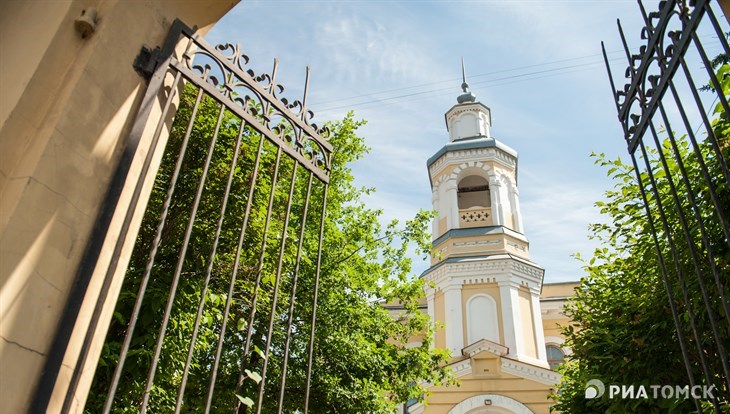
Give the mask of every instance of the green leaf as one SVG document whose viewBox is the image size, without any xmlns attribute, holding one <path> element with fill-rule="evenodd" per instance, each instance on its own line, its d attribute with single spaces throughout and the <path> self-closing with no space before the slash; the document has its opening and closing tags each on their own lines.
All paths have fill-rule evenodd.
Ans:
<svg viewBox="0 0 730 414">
<path fill-rule="evenodd" d="M 245 369 L 244 371 L 248 377 L 254 381 L 258 384 L 262 379 L 261 375 L 259 373 L 250 371 L 251 370 Z"/>
<path fill-rule="evenodd" d="M 240 395 L 236 394 L 236 396 L 242 404 L 243 404 L 250 408 L 251 407 L 253 406 L 254 402 L 251 398 L 247 397 L 244 397 Z"/>
<path fill-rule="evenodd" d="M 257 354 L 264 360 L 266 359 L 266 355 L 264 353 L 258 346 L 254 345 L 253 351 Z"/>
</svg>

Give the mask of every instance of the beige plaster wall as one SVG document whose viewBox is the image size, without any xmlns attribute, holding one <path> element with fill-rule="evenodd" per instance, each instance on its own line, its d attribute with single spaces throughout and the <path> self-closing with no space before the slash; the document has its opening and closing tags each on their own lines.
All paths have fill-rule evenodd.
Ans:
<svg viewBox="0 0 730 414">
<path fill-rule="evenodd" d="M 507 253 L 529 260 L 529 244 L 508 234 L 493 234 L 487 235 L 461 237 L 451 237 L 434 246 L 431 258 L 431 265 L 434 265 L 450 257 L 455 257 L 481 255 L 489 255 Z"/>
<path fill-rule="evenodd" d="M 575 281 L 569 282 L 563 282 L 557 283 L 543 284 L 541 292 L 540 297 L 544 299 L 551 298 L 565 298 L 570 297 L 574 295 L 574 289 L 579 286 L 579 282 Z"/>
<path fill-rule="evenodd" d="M 522 327 L 522 331 L 524 339 L 525 353 L 527 355 L 534 358 L 538 358 L 536 339 L 530 292 L 526 288 L 522 287 L 518 290 L 518 295 L 520 314 L 520 320 Z"/>
<path fill-rule="evenodd" d="M 564 336 L 561 332 L 561 326 L 567 326 L 571 321 L 567 316 L 566 318 L 554 319 L 547 319 L 543 320 L 543 328 L 545 337 L 550 337 L 548 336 L 563 338 L 564 340 Z"/>
<path fill-rule="evenodd" d="M 132 62 L 143 44 L 161 45 L 175 17 L 207 31 L 237 0 L 196 1 L 150 0 L 4 0 L 0 17 L 0 206 L 0 385 L 0 400 L 6 412 L 23 412 L 27 409 L 88 239 L 147 83 L 132 68 Z M 98 10 L 99 19 L 96 33 L 84 40 L 74 29 L 74 20 L 84 9 L 93 6 Z M 76 360 L 69 354 L 52 399 L 51 412 L 57 411 L 65 393 L 64 383 L 70 376 Z M 95 302 L 93 296 L 85 300 L 69 350 L 77 349 Z M 100 265 L 108 259 L 113 240 L 107 240 Z M 93 359 L 90 365 L 79 389 L 87 385 L 93 372 Z M 77 395 L 75 410 L 83 404 L 85 392 Z M 95 272 L 90 292 L 101 283 Z M 142 147 L 136 161 L 137 165 L 148 150 Z M 128 190 L 119 205 L 128 203 Z"/>
<path fill-rule="evenodd" d="M 445 318 L 445 309 L 444 296 L 443 292 L 435 292 L 434 299 L 434 316 L 435 320 L 434 322 L 438 325 L 443 325 L 446 323 Z M 437 327 L 434 343 L 437 348 L 446 348 L 446 332 L 444 327 Z"/>
<path fill-rule="evenodd" d="M 446 217 L 442 217 L 437 221 L 438 226 L 435 232 L 434 231 L 435 237 L 433 238 L 435 238 L 439 237 L 446 232 L 447 226 L 447 219 Z"/>
<path fill-rule="evenodd" d="M 568 299 L 574 295 L 574 289 L 579 286 L 579 282 L 562 282 L 560 283 L 544 284 L 540 295 L 541 299 L 548 299 L 559 300 L 559 305 L 561 309 L 559 312 L 553 311 L 549 311 L 547 315 L 544 314 L 542 318 L 542 324 L 545 338 L 556 337 L 564 339 L 564 335 L 561 332 L 561 327 L 567 326 L 571 323 L 571 319 L 566 317 L 562 309 Z M 550 307 L 555 306 L 551 304 Z"/>
<path fill-rule="evenodd" d="M 552 401 L 547 398 L 552 391 L 550 386 L 501 372 L 499 368 L 499 357 L 494 356 L 490 358 L 474 358 L 473 363 L 473 373 L 459 378 L 460 386 L 442 387 L 435 387 L 428 389 L 432 394 L 427 397 L 427 403 L 424 414 L 446 414 L 457 404 L 473 396 L 484 394 L 496 394 L 506 396 L 521 402 L 536 414 L 547 414 Z"/>
</svg>

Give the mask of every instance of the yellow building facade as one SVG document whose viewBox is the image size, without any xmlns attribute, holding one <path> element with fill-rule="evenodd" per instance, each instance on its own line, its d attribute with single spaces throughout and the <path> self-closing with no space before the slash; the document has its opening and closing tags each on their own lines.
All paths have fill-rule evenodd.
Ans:
<svg viewBox="0 0 730 414">
<path fill-rule="evenodd" d="M 464 78 L 463 93 L 457 99 L 458 103 L 445 113 L 449 142 L 427 161 L 431 185 L 433 207 L 438 214 L 433 223 L 433 253 L 430 267 L 422 276 L 426 282 L 426 309 L 432 320 L 445 326 L 435 334 L 435 346 L 449 350 L 451 355 L 450 367 L 460 384 L 448 387 L 432 386 L 425 402 L 404 407 L 403 411 L 412 414 L 549 413 L 550 397 L 560 380 L 560 374 L 552 370 L 571 349 L 564 347 L 560 327 L 569 322 L 562 309 L 577 283 L 543 284 L 544 269 L 530 260 L 528 239 L 524 235 L 517 183 L 517 152 L 491 136 L 491 109 L 476 100 Z"/>
</svg>

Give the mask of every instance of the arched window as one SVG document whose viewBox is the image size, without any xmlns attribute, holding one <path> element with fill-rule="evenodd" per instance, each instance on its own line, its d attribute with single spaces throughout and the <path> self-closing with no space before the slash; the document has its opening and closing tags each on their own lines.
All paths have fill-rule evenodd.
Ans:
<svg viewBox="0 0 730 414">
<path fill-rule="evenodd" d="M 486 339 L 499 344 L 499 339 L 497 313 L 497 308 L 495 300 L 491 296 L 484 294 L 479 294 L 472 297 L 467 303 L 467 334 L 468 344 L 472 344 L 482 339 Z"/>
<path fill-rule="evenodd" d="M 457 190 L 458 200 L 458 209 L 466 209 L 474 207 L 479 207 L 486 208 L 491 206 L 491 201 L 488 182 L 485 178 L 474 175 L 463 178 L 458 184 Z"/>
<path fill-rule="evenodd" d="M 564 354 L 562 350 L 558 346 L 552 345 L 546 345 L 546 351 L 547 361 L 550 367 L 550 369 L 555 370 L 556 367 L 564 362 Z"/>
</svg>

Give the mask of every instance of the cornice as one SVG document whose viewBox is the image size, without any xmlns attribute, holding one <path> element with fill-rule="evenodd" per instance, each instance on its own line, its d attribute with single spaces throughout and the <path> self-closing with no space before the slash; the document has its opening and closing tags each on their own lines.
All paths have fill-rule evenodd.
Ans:
<svg viewBox="0 0 730 414">
<path fill-rule="evenodd" d="M 448 365 L 451 369 L 455 377 L 459 378 L 472 373 L 471 358 L 467 358 L 456 362 L 453 362 Z"/>
<path fill-rule="evenodd" d="M 468 148 L 466 141 L 463 142 L 459 141 L 449 144 L 436 153 L 436 158 L 430 158 L 427 164 L 430 176 L 435 185 L 435 177 L 439 176 L 448 165 L 459 164 L 466 162 L 478 162 L 493 161 L 510 170 L 514 170 L 517 163 L 517 157 L 508 152 L 513 150 L 500 142 L 490 138 L 480 142 L 474 142 L 474 148 Z M 467 147 L 462 149 L 457 148 L 449 150 L 449 146 L 455 146 L 459 144 Z M 490 146 L 490 141 L 493 141 Z"/>
<path fill-rule="evenodd" d="M 500 370 L 505 373 L 555 387 L 561 381 L 561 374 L 546 368 L 541 367 L 525 362 L 519 361 L 506 357 L 500 353 L 505 347 L 486 340 L 482 340 L 463 349 L 462 353 L 469 358 L 467 358 L 447 364 L 457 378 L 465 376 L 472 373 L 472 365 L 473 357 L 483 350 L 491 352 L 497 355 L 500 359 Z M 491 347 L 495 347 L 497 352 L 487 349 Z M 481 350 L 480 347 L 485 347 Z"/>
<path fill-rule="evenodd" d="M 544 269 L 531 262 L 526 262 L 519 258 L 506 254 L 499 254 L 490 256 L 474 258 L 463 258 L 459 257 L 447 259 L 429 269 L 421 276 L 425 281 L 435 283 L 437 288 L 443 289 L 446 285 L 461 284 L 485 283 L 494 282 L 514 282 L 532 288 L 538 288 L 542 283 Z"/>
<path fill-rule="evenodd" d="M 561 374 L 554 371 L 527 363 L 503 357 L 501 360 L 501 370 L 506 373 L 528 379 L 548 385 L 555 386 L 561 381 Z"/>
</svg>

